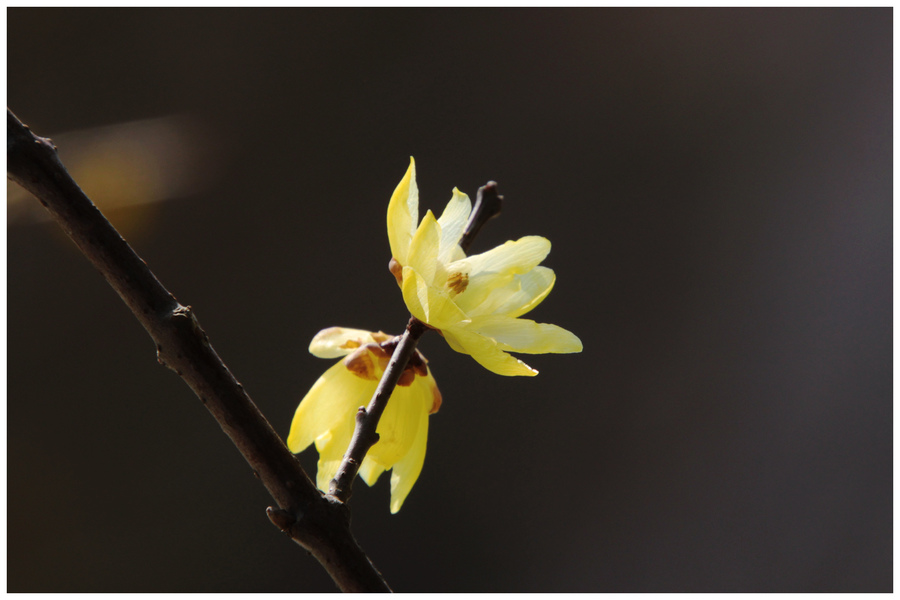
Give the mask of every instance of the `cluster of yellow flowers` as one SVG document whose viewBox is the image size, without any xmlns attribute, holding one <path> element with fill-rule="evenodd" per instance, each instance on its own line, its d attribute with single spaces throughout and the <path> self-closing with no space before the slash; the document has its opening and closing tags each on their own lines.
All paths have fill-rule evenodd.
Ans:
<svg viewBox="0 0 900 600">
<path fill-rule="evenodd" d="M 414 159 L 409 169 L 395 190 L 388 206 L 387 223 L 392 258 L 390 268 L 401 288 L 404 301 L 413 316 L 441 333 L 453 350 L 469 355 L 490 371 L 503 375 L 535 376 L 538 372 L 508 353 L 580 353 L 582 342 L 572 333 L 557 326 L 518 318 L 538 305 L 549 294 L 556 280 L 553 270 L 539 266 L 551 249 L 548 239 L 530 235 L 467 258 L 459 244 L 472 209 L 470 198 L 457 189 L 438 220 L 429 209 L 418 227 L 418 194 Z M 322 358 L 345 357 L 322 375 L 300 403 L 293 419 L 287 445 L 296 454 L 314 443 L 319 454 L 317 486 L 326 492 L 354 433 L 356 409 L 369 403 L 388 362 L 391 336 L 362 330 L 332 327 L 317 334 L 310 345 L 310 353 Z M 370 449 L 358 473 L 371 486 L 385 470 L 391 470 L 391 513 L 397 513 L 422 470 L 425 455 L 429 414 L 437 412 L 442 398 L 424 357 L 417 353 L 405 370 L 378 425 L 379 441 Z"/>
</svg>

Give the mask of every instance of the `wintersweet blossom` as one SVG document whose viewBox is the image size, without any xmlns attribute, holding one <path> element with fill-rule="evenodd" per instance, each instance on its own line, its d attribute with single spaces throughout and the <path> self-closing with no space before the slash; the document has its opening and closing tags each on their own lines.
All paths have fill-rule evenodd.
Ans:
<svg viewBox="0 0 900 600">
<path fill-rule="evenodd" d="M 551 245 L 547 238 L 528 236 L 504 244 L 481 254 L 466 257 L 459 243 L 472 209 L 468 196 L 454 188 L 451 199 L 438 220 L 429 210 L 418 226 L 418 192 L 414 161 L 411 157 L 409 169 L 392 195 L 387 216 L 388 234 L 392 256 L 390 268 L 401 287 L 404 300 L 412 315 L 439 331 L 454 350 L 470 355 L 487 369 L 498 374 L 534 376 L 537 371 L 507 353 L 573 353 L 582 351 L 582 343 L 574 334 L 558 326 L 517 318 L 534 308 L 549 294 L 555 282 L 555 274 L 550 268 L 539 266 L 549 252 Z"/>
<path fill-rule="evenodd" d="M 330 482 L 335 476 L 353 435 L 357 409 L 369 403 L 394 350 L 388 342 L 393 336 L 356 329 L 333 327 L 321 331 L 313 339 L 308 350 L 319 358 L 345 357 L 326 371 L 315 383 L 297 408 L 287 441 L 290 451 L 300 453 L 314 442 L 318 452 L 317 487 L 328 492 Z M 428 416 L 440 407 L 441 395 L 424 357 L 416 351 L 401 377 L 377 426 L 379 440 L 368 452 L 359 469 L 359 475 L 371 487 L 385 470 L 391 470 L 391 513 L 397 513 L 421 472 L 425 455 L 428 430 Z"/>
</svg>

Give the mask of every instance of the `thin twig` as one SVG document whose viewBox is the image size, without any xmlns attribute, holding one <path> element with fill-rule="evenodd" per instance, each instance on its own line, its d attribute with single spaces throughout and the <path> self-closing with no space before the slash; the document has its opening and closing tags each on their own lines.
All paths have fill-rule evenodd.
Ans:
<svg viewBox="0 0 900 600">
<path fill-rule="evenodd" d="M 490 181 L 485 185 L 478 189 L 475 204 L 459 244 L 463 251 L 468 254 L 472 242 L 485 223 L 501 213 L 503 196 L 497 195 L 497 182 Z"/>
<path fill-rule="evenodd" d="M 330 483 L 329 495 L 344 503 L 348 501 L 352 493 L 352 484 L 367 452 L 378 440 L 377 426 L 395 387 L 414 352 L 418 341 L 429 327 L 412 316 L 405 331 L 396 347 L 368 406 L 359 408 L 356 415 L 356 425 L 351 441 L 335 476 Z"/>
<path fill-rule="evenodd" d="M 8 110 L 8 176 L 34 195 L 122 298 L 155 342 L 159 362 L 178 373 L 198 396 L 250 465 L 278 505 L 267 510 L 271 521 L 318 559 L 343 591 L 390 591 L 386 583 L 350 533 L 348 507 L 320 493 L 280 438 L 212 348 L 190 307 L 180 305 L 74 182 L 58 158 L 55 147 L 49 139 L 37 137 Z"/>
</svg>

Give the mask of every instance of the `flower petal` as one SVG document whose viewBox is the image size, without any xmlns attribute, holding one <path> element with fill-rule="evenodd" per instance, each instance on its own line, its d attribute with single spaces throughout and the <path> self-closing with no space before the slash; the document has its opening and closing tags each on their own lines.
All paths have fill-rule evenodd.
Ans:
<svg viewBox="0 0 900 600">
<path fill-rule="evenodd" d="M 465 353 L 470 354 L 476 361 L 487 369 L 498 374 L 508 376 L 537 376 L 538 371 L 530 367 L 522 361 L 502 351 L 497 343 L 492 339 L 483 337 L 477 333 L 468 331 L 463 328 L 457 328 L 452 330 L 443 330 L 444 336 L 453 349 L 463 348 Z"/>
<path fill-rule="evenodd" d="M 510 275 L 505 284 L 495 289 L 480 284 L 478 280 L 470 282 L 466 292 L 454 298 L 457 305 L 473 318 L 480 315 L 505 315 L 511 317 L 517 317 L 530 311 L 544 300 L 554 286 L 555 276 L 553 270 L 542 266 L 538 266 L 526 273 Z"/>
<path fill-rule="evenodd" d="M 402 291 L 404 300 L 412 315 L 434 328 L 443 330 L 469 318 L 456 305 L 446 292 L 437 289 L 431 286 L 411 267 L 404 267 L 403 272 L 403 280 Z"/>
<path fill-rule="evenodd" d="M 337 327 L 331 327 L 322 330 L 314 337 L 309 347 L 310 353 L 320 358 L 335 358 L 347 355 L 363 345 L 377 341 L 371 332 L 366 330 Z"/>
<path fill-rule="evenodd" d="M 451 272 L 457 271 L 467 273 L 470 279 L 470 286 L 473 279 L 483 275 L 511 274 L 516 273 L 521 274 L 529 271 L 542 262 L 549 253 L 552 246 L 548 239 L 538 236 L 526 236 L 515 241 L 508 241 L 502 245 L 480 254 L 471 256 L 448 265 L 447 269 Z"/>
<path fill-rule="evenodd" d="M 379 463 L 370 456 L 372 455 L 366 455 L 362 463 L 358 472 L 359 475 L 370 487 L 375 485 L 381 474 L 386 470 L 385 466 Z"/>
<path fill-rule="evenodd" d="M 331 429 L 319 436 L 315 441 L 316 448 L 319 454 L 316 482 L 319 489 L 325 492 L 329 491 L 331 481 L 335 476 L 351 440 L 354 428 L 354 421 L 350 418 L 345 418 Z"/>
<path fill-rule="evenodd" d="M 411 267 L 417 271 L 420 276 L 424 278 L 426 282 L 433 284 L 438 268 L 437 259 L 441 241 L 441 229 L 430 209 L 426 214 L 412 238 L 406 263 L 401 260 L 401 265 Z"/>
<path fill-rule="evenodd" d="M 467 195 L 454 188 L 452 197 L 445 208 L 438 222 L 441 228 L 441 240 L 438 259 L 445 264 L 464 257 L 456 255 L 455 251 L 458 247 L 459 242 L 469 218 L 472 208 L 471 201 Z"/>
<path fill-rule="evenodd" d="M 458 306 L 471 316 L 491 314 L 519 287 L 516 277 L 521 277 L 534 270 L 550 251 L 550 242 L 545 238 L 537 236 L 528 236 L 515 241 L 510 241 L 489 251 L 450 263 L 446 268 L 451 277 L 458 272 L 467 277 L 467 288 L 456 299 Z M 542 271 L 537 279 L 546 279 L 547 273 Z"/>
<path fill-rule="evenodd" d="M 498 314 L 506 314 L 512 317 L 517 317 L 530 311 L 542 302 L 554 287 L 556 276 L 552 269 L 542 266 L 538 266 L 527 273 L 515 276 L 516 289 L 494 310 Z M 499 294 L 498 299 L 503 298 Z"/>
<path fill-rule="evenodd" d="M 295 454 L 302 451 L 324 434 L 336 430 L 345 422 L 354 423 L 353 416 L 358 407 L 366 405 L 374 393 L 377 383 L 359 378 L 351 373 L 342 362 L 338 362 L 326 371 L 315 383 L 300 403 L 294 415 L 287 441 L 288 448 Z M 341 451 L 346 450 L 346 445 Z"/>
<path fill-rule="evenodd" d="M 346 435 L 341 435 L 336 437 L 328 436 L 324 436 L 316 441 L 316 447 L 319 454 L 319 458 L 317 462 L 317 467 L 316 482 L 317 488 L 324 492 L 328 492 L 330 488 L 330 483 L 336 475 L 342 461 L 344 452 L 349 445 L 352 433 L 348 431 Z M 327 439 L 327 442 L 319 442 Z"/>
<path fill-rule="evenodd" d="M 427 412 L 422 411 L 419 416 L 419 422 L 415 438 L 404 457 L 393 466 L 391 477 L 391 498 L 390 509 L 392 513 L 397 513 L 420 475 L 423 465 L 426 451 L 429 419 Z M 417 377 L 410 387 L 415 389 L 415 393 L 421 397 L 425 403 L 429 403 L 432 396 L 431 386 L 426 378 Z"/>
<path fill-rule="evenodd" d="M 406 454 L 414 441 L 422 415 L 427 415 L 431 407 L 431 398 L 422 393 L 421 385 L 411 385 L 405 387 L 399 386 L 395 388 L 376 429 L 379 436 L 378 442 L 367 453 L 372 459 L 386 468 L 390 468 Z M 416 377 L 413 384 L 422 378 Z"/>
<path fill-rule="evenodd" d="M 534 354 L 553 353 L 572 353 L 581 352 L 583 348 L 582 343 L 579 338 L 569 331 L 553 324 L 540 323 L 524 319 L 516 319 L 499 316 L 474 318 L 469 329 L 481 335 L 494 339 L 502 350 Z"/>
<path fill-rule="evenodd" d="M 410 267 L 404 267 L 401 286 L 402 295 L 407 308 L 413 316 L 425 323 L 429 322 L 430 305 L 428 297 L 428 287 L 424 280 L 416 274 L 415 270 Z"/>
<path fill-rule="evenodd" d="M 394 191 L 389 204 L 387 216 L 388 235 L 392 257 L 396 258 L 402 265 L 406 265 L 409 247 L 418 219 L 418 191 L 416 180 L 415 163 L 413 157 L 410 157 L 410 165 L 405 175 Z"/>
</svg>

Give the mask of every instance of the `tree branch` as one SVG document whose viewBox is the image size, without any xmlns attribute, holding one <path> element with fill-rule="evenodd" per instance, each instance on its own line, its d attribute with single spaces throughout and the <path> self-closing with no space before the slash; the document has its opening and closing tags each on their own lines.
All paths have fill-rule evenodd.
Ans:
<svg viewBox="0 0 900 600">
<path fill-rule="evenodd" d="M 37 137 L 8 110 L 8 177 L 33 194 L 116 291 L 155 342 L 159 362 L 176 372 L 193 390 L 245 458 L 278 505 L 267 510 L 270 520 L 316 557 L 343 591 L 390 591 L 385 581 L 354 539 L 349 528 L 349 511 L 345 505 L 320 493 L 280 438 L 214 350 L 190 307 L 181 306 L 74 182 L 58 158 L 55 147 L 49 139 Z"/>
<path fill-rule="evenodd" d="M 497 183 L 492 180 L 477 190 L 476 201 L 459 244 L 463 251 L 468 254 L 472 242 L 485 223 L 501 213 L 503 196 L 497 195 Z"/>
</svg>

